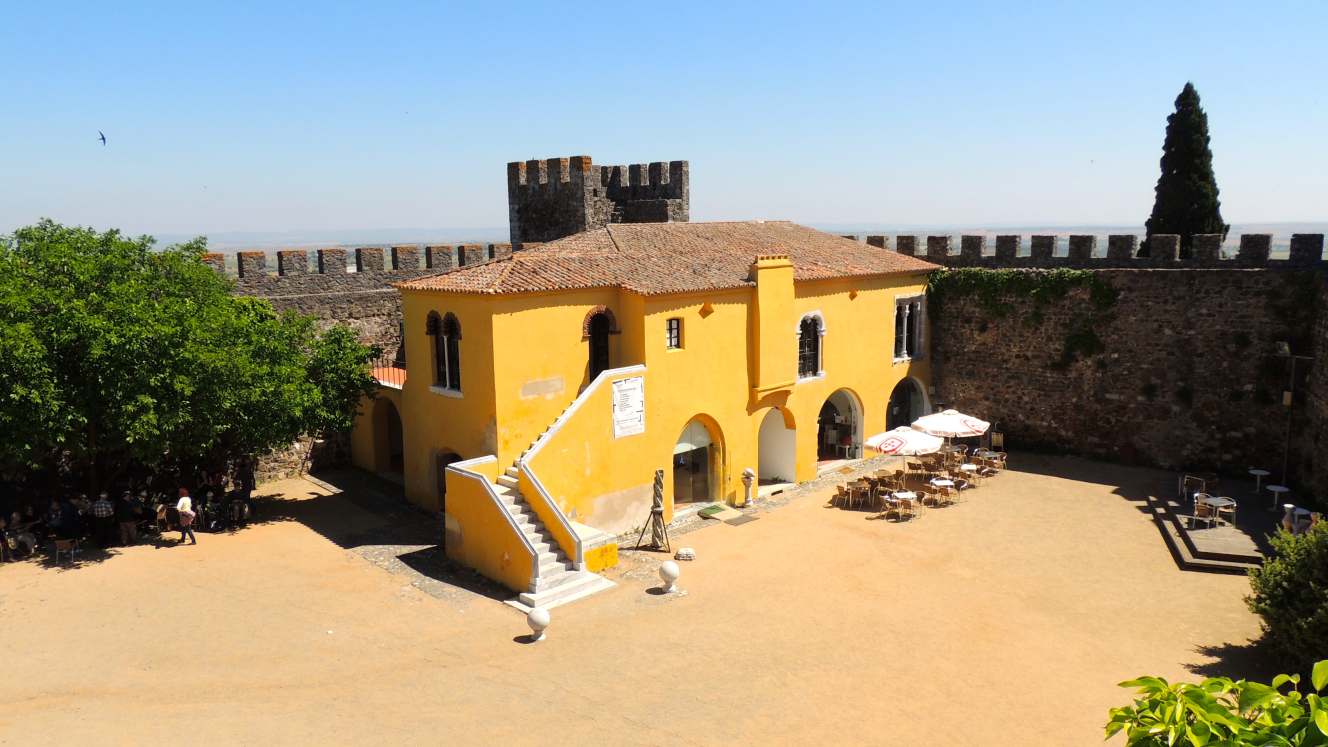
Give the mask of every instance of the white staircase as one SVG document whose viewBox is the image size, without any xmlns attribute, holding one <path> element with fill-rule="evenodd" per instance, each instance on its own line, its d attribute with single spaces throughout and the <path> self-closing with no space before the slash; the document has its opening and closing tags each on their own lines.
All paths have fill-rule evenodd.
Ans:
<svg viewBox="0 0 1328 747">
<path fill-rule="evenodd" d="M 498 477 L 495 491 L 504 507 L 535 549 L 539 571 L 536 591 L 519 594 L 518 601 L 527 606 L 550 607 L 577 599 L 612 585 L 607 579 L 588 571 L 578 571 L 525 499 L 518 487 L 518 469 L 515 465 L 507 468 L 506 473 Z"/>
</svg>

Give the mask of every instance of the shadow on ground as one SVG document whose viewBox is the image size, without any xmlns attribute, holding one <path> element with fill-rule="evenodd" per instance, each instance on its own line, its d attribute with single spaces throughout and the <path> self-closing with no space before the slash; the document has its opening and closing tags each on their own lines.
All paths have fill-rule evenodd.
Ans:
<svg viewBox="0 0 1328 747">
<path fill-rule="evenodd" d="M 513 596 L 512 592 L 449 560 L 440 542 L 443 533 L 439 516 L 408 503 L 400 486 L 359 470 L 346 469 L 305 477 L 324 491 L 311 490 L 301 496 L 260 491 L 254 498 L 256 513 L 246 525 L 216 533 L 196 532 L 200 544 L 227 534 L 243 533 L 259 526 L 281 522 L 298 522 L 339 547 L 354 552 L 382 569 L 411 576 L 413 585 L 435 597 L 449 597 L 463 591 L 502 601 Z M 85 543 L 73 558 L 56 563 L 54 553 L 40 553 L 30 560 L 53 570 L 66 571 L 105 561 L 119 554 L 119 548 L 100 549 Z M 178 531 L 169 531 L 160 536 L 143 536 L 141 543 L 168 549 L 178 544 Z"/>
<path fill-rule="evenodd" d="M 1284 661 L 1271 648 L 1263 638 L 1242 645 L 1230 644 L 1196 647 L 1196 653 L 1214 660 L 1203 664 L 1187 665 L 1187 669 L 1202 677 L 1223 677 L 1268 682 L 1281 673 L 1294 672 L 1296 668 L 1286 666 Z"/>
</svg>

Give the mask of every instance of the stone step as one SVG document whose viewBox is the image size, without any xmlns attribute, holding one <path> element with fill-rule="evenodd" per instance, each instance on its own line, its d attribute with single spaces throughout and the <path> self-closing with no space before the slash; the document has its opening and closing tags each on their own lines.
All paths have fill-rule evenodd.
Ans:
<svg viewBox="0 0 1328 747">
<path fill-rule="evenodd" d="M 542 587 L 547 578 L 551 584 L 556 584 L 563 574 L 573 571 L 572 564 L 558 560 L 556 556 L 549 554 L 549 560 L 541 560 L 539 564 L 539 574 Z"/>
<path fill-rule="evenodd" d="M 518 598 L 519 603 L 528 607 L 540 606 L 546 609 L 573 601 L 613 587 L 614 583 L 603 577 L 587 571 L 566 573 L 554 580 L 552 584 L 545 586 L 541 578 L 541 589 L 534 593 L 522 593 Z"/>
<path fill-rule="evenodd" d="M 1154 522 L 1162 535 L 1175 562 L 1184 570 L 1245 575 L 1250 569 L 1259 567 L 1261 563 L 1231 558 L 1206 556 L 1198 554 L 1179 523 L 1184 519 L 1169 509 L 1168 503 L 1149 496 L 1147 503 Z"/>
<path fill-rule="evenodd" d="M 515 479 L 519 477 L 519 471 L 518 467 L 514 465 L 509 467 L 505 471 L 506 475 Z"/>
<path fill-rule="evenodd" d="M 518 528 L 527 533 L 533 533 L 542 534 L 546 531 L 546 527 L 536 514 L 528 510 L 529 506 L 525 506 L 526 510 L 522 512 L 512 514 Z"/>
<path fill-rule="evenodd" d="M 505 474 L 498 477 L 496 481 L 498 485 L 509 488 L 514 490 L 518 489 L 518 482 L 516 478 Z"/>
</svg>

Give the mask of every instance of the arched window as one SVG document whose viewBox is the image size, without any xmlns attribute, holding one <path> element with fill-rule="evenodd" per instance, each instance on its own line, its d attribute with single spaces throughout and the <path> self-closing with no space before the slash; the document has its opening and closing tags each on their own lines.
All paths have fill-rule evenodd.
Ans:
<svg viewBox="0 0 1328 747">
<path fill-rule="evenodd" d="M 803 318 L 799 326 L 798 355 L 798 377 L 803 378 L 817 376 L 821 371 L 821 337 L 822 329 L 819 317 L 812 315 Z"/>
<path fill-rule="evenodd" d="M 427 332 L 433 339 L 433 378 L 435 386 L 457 392 L 461 391 L 459 352 L 459 342 L 461 335 L 459 321 L 451 312 L 440 318 L 437 312 L 431 312 L 428 318 Z"/>
</svg>

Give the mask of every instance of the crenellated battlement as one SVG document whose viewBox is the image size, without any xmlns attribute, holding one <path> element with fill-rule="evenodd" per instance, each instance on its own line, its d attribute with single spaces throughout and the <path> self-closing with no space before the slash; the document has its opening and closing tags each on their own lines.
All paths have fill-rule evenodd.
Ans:
<svg viewBox="0 0 1328 747">
<path fill-rule="evenodd" d="M 389 247 L 298 249 L 267 251 L 241 251 L 234 254 L 234 263 L 229 263 L 227 254 L 211 253 L 204 255 L 204 261 L 219 273 L 235 279 L 237 293 L 264 296 L 309 292 L 358 291 L 373 288 L 388 288 L 388 284 L 419 275 L 432 274 L 510 256 L 512 249 L 508 243 L 429 245 L 401 245 Z"/>
<path fill-rule="evenodd" d="M 1290 240 L 1288 257 L 1271 258 L 1272 234 L 1245 234 L 1240 236 L 1238 246 L 1223 251 L 1223 237 L 1218 234 L 1195 235 L 1188 253 L 1182 253 L 1181 236 L 1156 234 L 1146 244 L 1140 236 L 1126 234 L 1108 235 L 1104 244 L 1097 235 L 1079 234 L 1065 236 L 1043 235 L 996 235 L 993 242 L 985 235 L 961 235 L 957 252 L 950 234 L 924 236 L 921 242 L 917 235 L 894 235 L 894 251 L 923 258 L 948 267 L 1117 269 L 1122 268 L 1184 269 L 1223 268 L 1233 269 L 1318 267 L 1324 264 L 1324 234 L 1294 234 Z M 868 235 L 865 243 L 889 252 L 890 236 Z M 856 235 L 844 235 L 857 241 Z"/>
<path fill-rule="evenodd" d="M 656 162 L 643 164 L 595 166 L 588 155 L 512 162 L 507 165 L 509 220 L 512 246 L 517 249 L 529 244 L 550 241 L 613 223 L 684 222 L 689 219 L 689 167 L 686 161 Z"/>
</svg>

